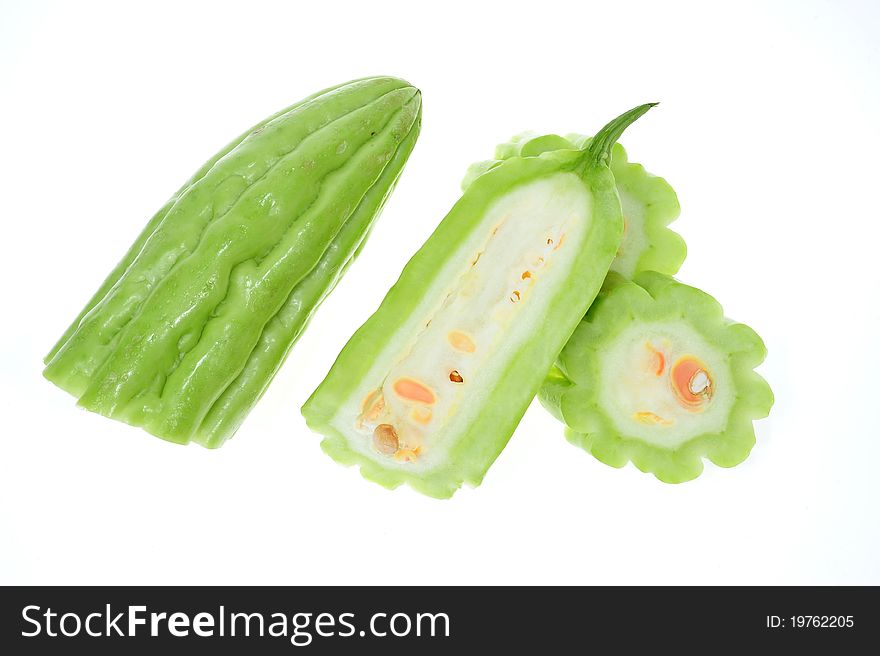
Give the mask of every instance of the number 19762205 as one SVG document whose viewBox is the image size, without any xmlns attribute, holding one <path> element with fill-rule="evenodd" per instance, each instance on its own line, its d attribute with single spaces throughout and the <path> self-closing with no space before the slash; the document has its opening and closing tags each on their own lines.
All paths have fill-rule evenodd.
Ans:
<svg viewBox="0 0 880 656">
<path fill-rule="evenodd" d="M 854 626 L 854 616 L 850 615 L 846 616 L 822 615 L 796 615 L 788 617 L 783 617 L 771 615 L 766 618 L 766 628 L 850 628 Z"/>
</svg>

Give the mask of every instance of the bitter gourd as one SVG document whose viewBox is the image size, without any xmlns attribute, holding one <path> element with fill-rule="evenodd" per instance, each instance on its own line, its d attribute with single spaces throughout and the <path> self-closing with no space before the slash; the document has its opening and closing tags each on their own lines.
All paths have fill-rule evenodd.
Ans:
<svg viewBox="0 0 880 656">
<path fill-rule="evenodd" d="M 371 225 L 395 183 L 418 135 L 421 115 L 420 91 L 400 79 L 375 76 L 324 90 L 272 116 L 239 137 L 210 160 L 153 217 L 128 252 L 46 358 L 45 377 L 78 398 L 81 407 L 136 425 L 169 441 L 217 447 L 230 437 L 262 394 L 311 315 L 361 247 Z"/>
<path fill-rule="evenodd" d="M 538 157 L 511 157 L 474 181 L 407 266 L 378 309 L 346 344 L 324 381 L 301 409 L 311 429 L 324 434 L 323 449 L 342 464 L 358 464 L 364 477 L 391 488 L 406 483 L 429 496 L 448 497 L 463 483 L 477 486 L 510 437 L 559 352 L 596 295 L 620 245 L 623 232 L 622 212 L 608 160 L 611 148 L 625 128 L 650 108 L 645 104 L 618 117 L 599 132 L 586 149 L 553 150 Z"/>
<path fill-rule="evenodd" d="M 629 162 L 626 151 L 620 144 L 615 144 L 611 158 L 611 169 L 615 179 L 624 217 L 624 237 L 611 269 L 629 278 L 641 271 L 651 270 L 671 275 L 677 273 L 686 256 L 685 241 L 667 226 L 679 216 L 680 206 L 674 190 L 664 179 L 647 173 L 642 165 Z M 551 134 L 547 135 L 525 132 L 498 146 L 495 153 L 496 159 L 476 163 L 469 168 L 462 183 L 463 190 L 477 177 L 511 157 L 536 157 L 545 152 L 560 149 L 581 149 L 589 145 L 590 137 L 576 134 L 561 136 Z"/>
<path fill-rule="evenodd" d="M 731 467 L 745 460 L 755 442 L 753 420 L 767 416 L 774 400 L 771 389 L 754 370 L 767 354 L 763 342 L 751 328 L 724 318 L 721 306 L 710 295 L 657 272 L 642 272 L 630 281 L 613 272 L 560 355 L 557 363 L 538 394 L 543 405 L 567 426 L 566 437 L 605 463 L 619 468 L 631 460 L 639 470 L 652 473 L 663 482 L 676 483 L 696 478 L 703 470 L 703 457 L 722 467 Z"/>
</svg>

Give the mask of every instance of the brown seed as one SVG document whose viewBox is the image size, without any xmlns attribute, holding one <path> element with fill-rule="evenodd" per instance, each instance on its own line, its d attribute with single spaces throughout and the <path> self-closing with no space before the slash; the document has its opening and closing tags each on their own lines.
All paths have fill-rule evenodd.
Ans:
<svg viewBox="0 0 880 656">
<path fill-rule="evenodd" d="M 525 271 L 524 273 L 523 271 L 521 278 L 524 280 L 531 278 L 531 274 L 532 275 L 530 271 Z"/>
<path fill-rule="evenodd" d="M 450 371 L 449 378 L 453 383 L 463 383 L 463 378 L 457 370 Z"/>
<path fill-rule="evenodd" d="M 521 295 L 520 292 L 515 290 L 510 297 L 510 301 L 513 302 L 517 302 L 521 299 Z"/>
<path fill-rule="evenodd" d="M 376 450 L 385 455 L 392 455 L 397 452 L 399 445 L 398 436 L 393 426 L 389 424 L 379 424 L 375 429 L 373 435 L 373 443 Z"/>
</svg>

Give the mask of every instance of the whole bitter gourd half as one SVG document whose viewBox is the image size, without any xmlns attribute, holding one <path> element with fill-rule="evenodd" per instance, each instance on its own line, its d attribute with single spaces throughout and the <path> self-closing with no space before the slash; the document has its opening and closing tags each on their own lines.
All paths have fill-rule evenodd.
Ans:
<svg viewBox="0 0 880 656">
<path fill-rule="evenodd" d="M 421 115 L 420 92 L 404 81 L 390 77 L 373 77 L 346 83 L 318 93 L 275 114 L 241 135 L 202 167 L 151 220 L 124 257 L 46 358 L 45 377 L 78 398 L 80 406 L 135 425 L 167 440 L 216 447 L 232 436 L 268 385 L 310 317 L 361 248 L 373 222 L 392 189 L 418 137 Z"/>
<path fill-rule="evenodd" d="M 615 273 L 609 274 L 602 290 L 560 354 L 556 365 L 538 394 L 543 405 L 567 426 L 566 437 L 605 463 L 619 468 L 631 461 L 640 470 L 652 473 L 663 482 L 676 483 L 692 480 L 703 471 L 703 457 L 722 467 L 731 467 L 745 460 L 755 442 L 753 420 L 768 416 L 774 397 L 767 383 L 753 370 L 767 355 L 763 342 L 750 327 L 725 319 L 721 306 L 710 295 L 657 272 L 642 272 L 631 281 Z"/>
<path fill-rule="evenodd" d="M 629 278 L 642 271 L 651 270 L 671 275 L 677 273 L 686 256 L 686 247 L 682 237 L 667 227 L 679 216 L 680 208 L 676 193 L 664 179 L 648 173 L 642 165 L 628 161 L 627 153 L 620 144 L 615 144 L 611 154 L 611 165 L 624 217 L 624 236 L 611 270 Z M 571 133 L 564 137 L 552 134 L 546 135 L 525 132 L 496 147 L 495 159 L 476 163 L 469 168 L 462 184 L 464 190 L 479 176 L 511 157 L 538 157 L 543 153 L 555 150 L 583 149 L 589 145 L 590 137 Z"/>
<path fill-rule="evenodd" d="M 585 149 L 555 150 L 538 157 L 511 157 L 474 181 L 407 265 L 379 308 L 350 339 L 327 376 L 301 410 L 311 428 L 325 436 L 321 447 L 342 464 L 358 464 L 364 476 L 389 488 L 405 483 L 430 496 L 449 497 L 464 483 L 477 486 L 511 436 L 557 356 L 600 289 L 623 236 L 622 212 L 608 161 L 611 148 L 625 128 L 650 108 L 644 104 L 611 121 Z"/>
</svg>

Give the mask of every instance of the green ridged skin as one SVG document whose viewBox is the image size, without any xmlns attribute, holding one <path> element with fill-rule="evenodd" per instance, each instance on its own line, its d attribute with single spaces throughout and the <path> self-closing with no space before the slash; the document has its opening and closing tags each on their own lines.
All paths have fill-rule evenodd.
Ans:
<svg viewBox="0 0 880 656">
<path fill-rule="evenodd" d="M 664 179 L 648 173 L 641 164 L 629 162 L 626 152 L 619 143 L 612 150 L 611 169 L 616 181 L 625 220 L 625 232 L 623 241 L 611 269 L 629 278 L 642 271 L 652 270 L 670 275 L 677 273 L 686 257 L 686 246 L 684 240 L 667 226 L 679 216 L 680 206 L 674 190 Z M 510 157 L 536 157 L 546 152 L 556 150 L 583 149 L 589 145 L 590 137 L 576 134 L 563 136 L 553 135 L 540 135 L 530 132 L 525 132 L 496 147 L 495 159 L 476 163 L 469 168 L 462 183 L 463 190 L 477 177 Z"/>
<path fill-rule="evenodd" d="M 464 482 L 476 487 L 508 441 L 559 352 L 599 290 L 620 244 L 624 228 L 620 204 L 608 162 L 610 149 L 624 128 L 650 108 L 648 104 L 626 113 L 601 130 L 595 144 L 583 150 L 559 150 L 532 157 L 511 157 L 474 181 L 407 265 L 377 310 L 350 339 L 324 380 L 301 409 L 310 428 L 323 435 L 322 449 L 339 463 L 359 466 L 362 476 L 391 489 L 405 483 L 418 491 L 437 498 L 449 498 Z M 473 335 L 463 343 L 452 335 Z M 413 380 L 420 389 L 422 397 L 412 391 Z"/>
<path fill-rule="evenodd" d="M 753 420 L 768 416 L 774 397 L 768 385 L 753 369 L 762 362 L 767 352 L 759 336 L 750 327 L 725 319 L 721 306 L 710 295 L 657 272 L 642 272 L 629 281 L 617 274 L 610 274 L 600 294 L 572 336 L 540 391 L 540 401 L 555 417 L 565 423 L 567 439 L 609 465 L 620 468 L 628 462 L 670 484 L 695 479 L 703 470 L 703 457 L 722 467 L 733 467 L 746 459 L 755 442 Z M 694 410 L 680 409 L 673 385 L 674 364 L 693 355 L 701 361 L 711 377 L 710 394 L 702 398 Z M 641 419 L 636 419 L 633 410 L 645 411 Z"/>
<path fill-rule="evenodd" d="M 239 137 L 206 163 L 150 221 L 132 247 L 46 358 L 45 377 L 78 398 L 84 408 L 136 425 L 168 441 L 218 447 L 233 434 L 266 388 L 315 309 L 360 250 L 374 220 L 395 184 L 419 133 L 422 103 L 417 89 L 397 78 L 376 77 L 357 80 L 324 90 L 272 116 Z"/>
</svg>

